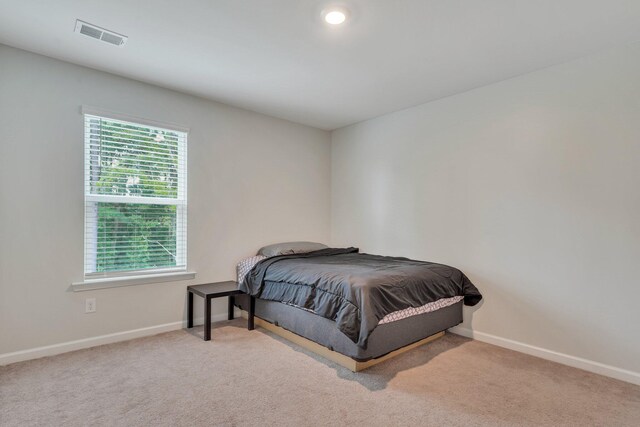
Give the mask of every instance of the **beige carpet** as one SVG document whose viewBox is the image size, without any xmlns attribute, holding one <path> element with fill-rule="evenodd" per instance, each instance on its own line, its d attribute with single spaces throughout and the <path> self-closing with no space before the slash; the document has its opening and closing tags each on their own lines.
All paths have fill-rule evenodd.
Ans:
<svg viewBox="0 0 640 427">
<path fill-rule="evenodd" d="M 0 426 L 26 426 L 30 425 L 179 426 L 220 425 L 228 426 L 339 425 L 374 426 L 420 425 L 503 426 L 529 425 L 614 426 L 640 426 L 640 387 L 449 334 L 441 339 L 356 375 L 261 330 L 247 331 L 243 319 L 216 324 L 212 342 L 205 342 L 187 331 L 178 331 L 11 365 L 0 368 Z"/>
</svg>

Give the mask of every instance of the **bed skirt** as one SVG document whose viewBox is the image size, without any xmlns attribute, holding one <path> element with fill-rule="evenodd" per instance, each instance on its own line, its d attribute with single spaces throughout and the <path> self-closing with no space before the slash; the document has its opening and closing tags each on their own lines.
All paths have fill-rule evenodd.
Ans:
<svg viewBox="0 0 640 427">
<path fill-rule="evenodd" d="M 396 350 L 414 343 L 459 324 L 462 322 L 462 302 L 431 312 L 410 317 L 380 325 L 369 336 L 367 350 L 359 347 L 338 329 L 333 321 L 296 307 L 273 301 L 256 299 L 255 310 L 255 315 L 260 318 L 294 333 L 334 351 L 360 362 L 378 358 Z M 236 297 L 236 305 L 244 310 L 248 309 L 248 296 L 240 295 Z"/>
</svg>

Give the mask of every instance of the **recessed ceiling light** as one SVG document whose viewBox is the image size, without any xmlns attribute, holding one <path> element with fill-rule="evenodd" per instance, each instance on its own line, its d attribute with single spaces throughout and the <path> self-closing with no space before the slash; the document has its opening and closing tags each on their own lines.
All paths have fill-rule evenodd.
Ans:
<svg viewBox="0 0 640 427">
<path fill-rule="evenodd" d="M 348 16 L 348 10 L 344 8 L 340 7 L 331 7 L 323 10 L 322 15 L 325 22 L 331 25 L 338 25 L 342 24 L 347 20 Z"/>
</svg>

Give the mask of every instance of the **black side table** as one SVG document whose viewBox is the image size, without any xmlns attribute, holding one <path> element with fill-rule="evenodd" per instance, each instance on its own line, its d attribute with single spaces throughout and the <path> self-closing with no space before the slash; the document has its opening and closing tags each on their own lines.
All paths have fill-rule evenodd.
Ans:
<svg viewBox="0 0 640 427">
<path fill-rule="evenodd" d="M 192 285 L 187 287 L 188 295 L 188 319 L 187 328 L 193 328 L 193 295 L 195 294 L 204 298 L 204 340 L 207 341 L 211 340 L 211 299 L 215 298 L 228 296 L 228 320 L 234 319 L 234 313 L 235 295 L 244 294 L 238 288 L 238 283 L 234 281 L 228 281 L 197 285 Z M 249 323 L 249 329 L 253 331 L 253 315 L 255 304 L 254 298 L 251 296 Z"/>
</svg>

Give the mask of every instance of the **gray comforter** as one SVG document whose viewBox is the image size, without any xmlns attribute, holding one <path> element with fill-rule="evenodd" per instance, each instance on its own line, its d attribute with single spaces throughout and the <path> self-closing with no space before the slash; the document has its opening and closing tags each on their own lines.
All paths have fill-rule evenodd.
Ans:
<svg viewBox="0 0 640 427">
<path fill-rule="evenodd" d="M 357 248 L 336 249 L 332 248 L 303 254 L 284 255 L 267 258 L 256 265 L 239 286 L 243 292 L 262 299 L 277 301 L 301 307 L 312 311 L 316 314 L 335 321 L 339 329 L 359 346 L 366 349 L 368 337 L 383 317 L 392 312 L 412 307 L 418 307 L 442 298 L 464 296 L 465 305 L 476 305 L 482 298 L 480 292 L 460 270 L 445 265 L 394 257 L 388 257 L 359 253 Z"/>
</svg>

